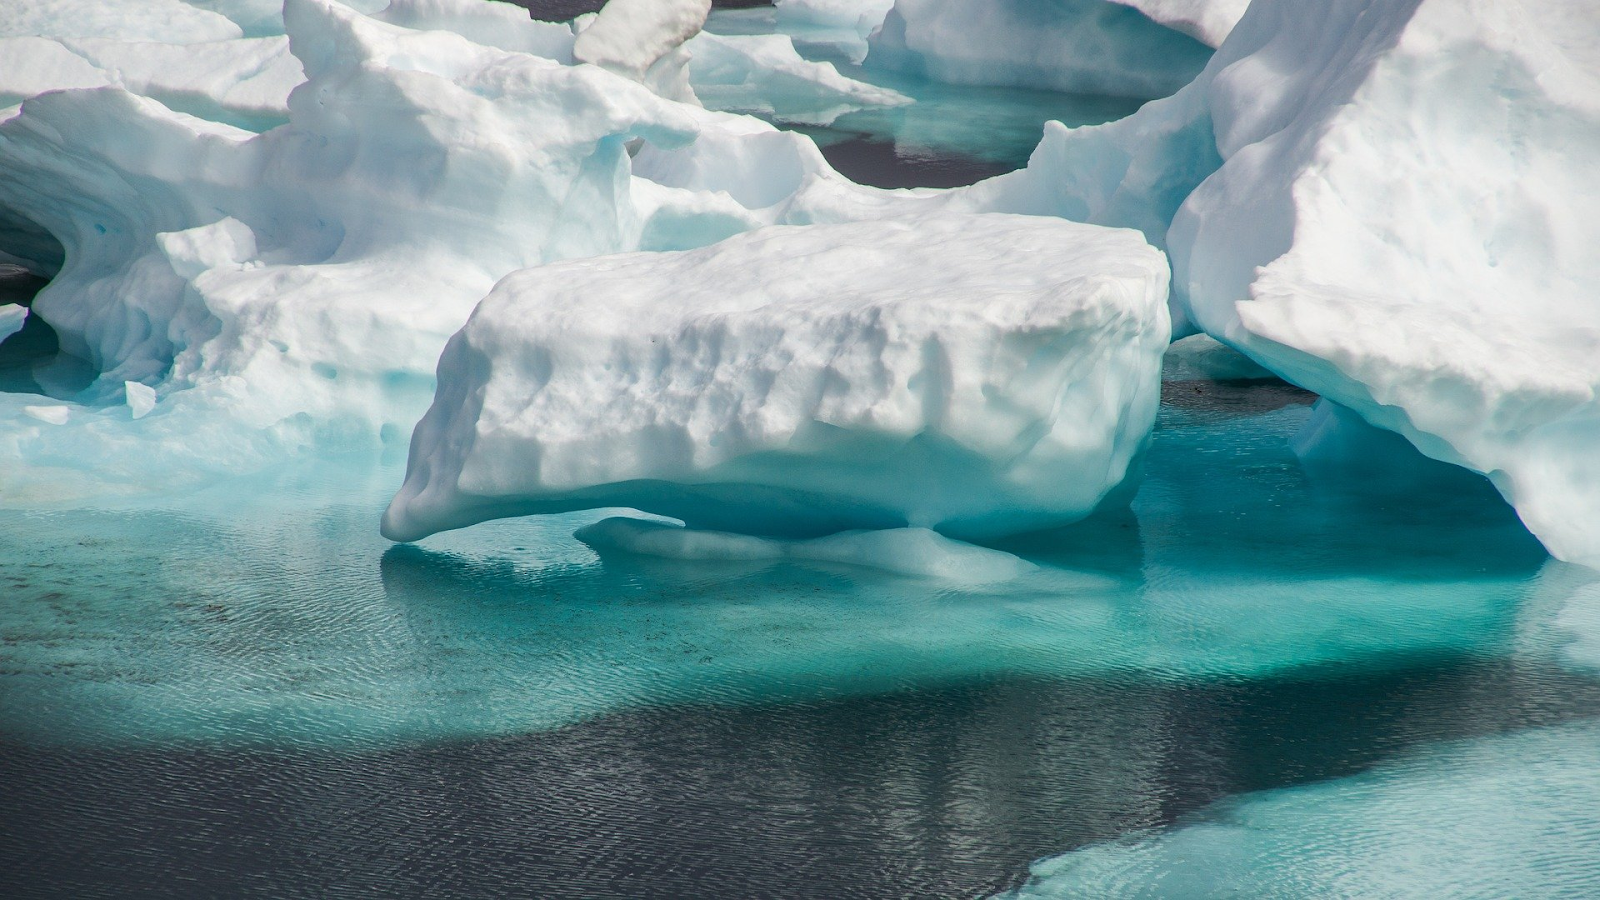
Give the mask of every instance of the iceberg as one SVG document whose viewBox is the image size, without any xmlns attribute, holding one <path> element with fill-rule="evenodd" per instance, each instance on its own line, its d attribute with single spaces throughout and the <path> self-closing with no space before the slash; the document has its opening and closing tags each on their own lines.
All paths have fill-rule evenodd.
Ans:
<svg viewBox="0 0 1600 900">
<path fill-rule="evenodd" d="M 1237 60 L 1211 77 L 1204 91 L 1222 165 L 1183 202 L 1167 235 L 1177 287 L 1197 325 L 1282 376 L 1406 438 L 1425 454 L 1487 475 L 1556 557 L 1600 566 L 1600 306 L 1593 298 L 1600 272 L 1600 174 L 1582 155 L 1600 143 L 1600 21 L 1583 3 L 1504 4 L 1467 0 L 1331 4 L 1313 11 L 1299 4 L 1257 0 L 1218 54 Z"/>
<path fill-rule="evenodd" d="M 414 431 L 406 479 L 382 520 L 384 536 L 404 542 L 493 518 L 601 507 L 627 507 L 679 519 L 694 528 L 805 538 L 849 529 L 917 527 L 962 539 L 988 538 L 1064 524 L 1087 516 L 1127 477 L 1153 426 L 1167 336 L 1165 260 L 1136 234 L 1037 217 L 930 215 L 915 220 L 759 230 L 700 250 L 571 261 L 518 272 L 499 283 L 440 356 L 436 401 Z"/>
<path fill-rule="evenodd" d="M 1155 22 L 1188 35 L 1213 48 L 1219 48 L 1250 5 L 1251 0 L 1107 0 L 1137 9 Z"/>
<path fill-rule="evenodd" d="M 1160 25 L 1132 7 L 1095 0 L 991 0 L 981 3 L 958 0 L 898 0 L 871 39 L 866 65 L 906 70 L 945 82 L 1034 88 L 1150 99 L 1170 95 L 1191 81 L 1206 64 L 1212 48 L 1187 35 Z"/>
</svg>

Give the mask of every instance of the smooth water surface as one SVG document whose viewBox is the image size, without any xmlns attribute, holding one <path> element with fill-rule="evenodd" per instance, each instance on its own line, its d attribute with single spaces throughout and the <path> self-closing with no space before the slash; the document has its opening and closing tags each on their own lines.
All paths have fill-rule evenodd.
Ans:
<svg viewBox="0 0 1600 900">
<path fill-rule="evenodd" d="M 1008 544 L 1041 568 L 1013 581 L 973 588 L 843 567 L 682 563 L 594 555 L 569 534 L 608 512 L 495 523 L 396 547 L 376 538 L 375 519 L 401 474 L 396 461 L 333 460 L 215 486 L 186 498 L 104 508 L 0 511 L 0 891 L 4 896 L 262 895 L 266 896 L 817 897 L 976 896 L 1021 885 L 1032 860 L 1079 849 L 1114 863 L 1046 863 L 1026 890 L 1104 897 L 1108 865 L 1121 886 L 1164 875 L 1227 802 L 1254 813 L 1285 854 L 1361 817 L 1369 796 L 1395 825 L 1451 790 L 1456 744 L 1488 747 L 1462 778 L 1515 761 L 1495 743 L 1541 727 L 1541 771 L 1586 778 L 1599 751 L 1590 723 L 1600 711 L 1600 595 L 1586 572 L 1549 561 L 1482 480 L 1449 472 L 1397 486 L 1308 474 L 1285 444 L 1308 413 L 1309 395 L 1279 383 L 1168 382 L 1162 419 L 1132 511 Z M 1483 835 L 1531 801 L 1512 789 L 1453 817 L 1479 815 Z M 1589 849 L 1593 831 L 1574 827 L 1558 858 Z M 1324 796 L 1333 817 L 1283 825 Z M 1242 838 L 1232 860 L 1260 852 Z"/>
</svg>

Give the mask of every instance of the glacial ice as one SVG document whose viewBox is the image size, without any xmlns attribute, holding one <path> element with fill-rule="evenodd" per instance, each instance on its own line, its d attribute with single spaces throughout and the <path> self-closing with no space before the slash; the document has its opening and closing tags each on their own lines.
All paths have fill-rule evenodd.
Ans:
<svg viewBox="0 0 1600 900">
<path fill-rule="evenodd" d="M 912 71 L 946 82 L 1026 87 L 1142 98 L 1166 97 L 1189 82 L 1204 68 L 1211 49 L 1187 35 L 1159 25 L 1130 7 L 1098 0 L 990 0 L 981 4 L 956 0 L 898 0 L 871 39 L 866 64 Z"/>
<path fill-rule="evenodd" d="M 1043 900 L 1108 896 L 1140 898 L 1333 897 L 1580 897 L 1592 895 L 1600 851 L 1600 781 L 1592 776 L 1600 760 L 1600 725 L 1582 722 L 1450 743 L 1405 755 L 1372 772 L 1301 787 L 1249 794 L 1207 809 L 1171 827 L 1096 845 L 1033 864 L 1033 878 L 1003 900 Z"/>
<path fill-rule="evenodd" d="M 444 350 L 435 404 L 415 429 L 406 480 L 383 519 L 384 535 L 403 542 L 497 517 L 617 505 L 674 517 L 698 528 L 801 537 L 854 528 L 921 527 L 962 538 L 990 537 L 1062 524 L 1087 516 L 1127 475 L 1154 422 L 1162 351 L 1167 343 L 1165 259 L 1135 234 L 1039 217 L 932 215 L 908 221 L 762 230 L 695 251 L 589 259 L 524 270 L 501 282 Z"/>
<path fill-rule="evenodd" d="M 578 34 L 573 49 L 575 61 L 593 64 L 648 85 L 662 96 L 686 102 L 696 102 L 687 80 L 686 68 L 690 56 L 681 46 L 700 32 L 711 9 L 711 0 L 610 0 Z"/>
<path fill-rule="evenodd" d="M 451 34 L 401 29 L 324 0 L 291 0 L 284 6 L 289 42 L 308 78 L 288 99 L 288 124 L 259 135 L 178 112 L 115 87 L 34 96 L 0 126 L 0 203 L 8 253 L 53 278 L 32 309 L 54 327 L 66 352 L 89 361 L 103 376 L 79 402 L 119 403 L 129 380 L 184 399 L 145 419 L 139 432 L 114 432 L 88 409 L 82 433 L 24 432 L 5 449 L 26 458 L 127 458 L 104 443 L 150 447 L 142 479 L 195 466 L 229 471 L 274 445 L 360 441 L 404 432 L 427 405 L 438 350 L 499 276 L 553 259 L 628 250 L 636 240 L 626 142 L 640 136 L 668 145 L 692 139 L 698 114 L 607 72 L 476 45 Z M 13 498 L 19 480 L 46 473 L 46 467 L 2 466 Z M 93 475 L 111 476 L 120 466 L 96 465 Z M 152 458 L 169 456 L 183 464 L 154 465 Z"/>
<path fill-rule="evenodd" d="M 28 314 L 28 308 L 15 304 L 0 305 L 0 342 L 23 328 Z"/>
<path fill-rule="evenodd" d="M 1188 35 L 1213 48 L 1219 47 L 1248 8 L 1251 0 L 1107 0 L 1137 9 L 1153 21 Z"/>
<path fill-rule="evenodd" d="M 617 552 L 679 560 L 773 562 L 784 560 L 825 563 L 881 570 L 895 574 L 933 578 L 949 582 L 975 584 L 1005 581 L 1035 570 L 1036 566 L 1012 554 L 955 541 L 924 528 L 899 528 L 843 532 L 810 539 L 786 539 L 693 529 L 664 522 L 614 516 L 580 528 L 574 536 L 603 555 Z"/>
<path fill-rule="evenodd" d="M 1222 166 L 1185 200 L 1168 234 L 1176 287 L 1198 325 L 1288 379 L 1403 435 L 1428 455 L 1487 474 L 1538 537 L 1559 558 L 1600 565 L 1600 307 L 1593 299 L 1600 278 L 1600 173 L 1583 154 L 1600 143 L 1600 23 L 1586 3 L 1503 3 L 1475 0 L 1333 4 L 1312 11 L 1299 4 L 1257 0 L 1218 55 L 1237 59 L 1212 77 L 1204 92 Z M 1286 78 L 1283 60 L 1298 63 Z"/>
<path fill-rule="evenodd" d="M 844 113 L 871 107 L 894 107 L 914 102 L 907 95 L 841 75 L 832 63 L 808 61 L 798 53 L 791 38 L 785 35 L 721 35 L 701 33 L 686 45 L 692 56 L 687 73 L 696 96 L 709 108 L 768 116 L 792 123 L 827 125 Z"/>
</svg>

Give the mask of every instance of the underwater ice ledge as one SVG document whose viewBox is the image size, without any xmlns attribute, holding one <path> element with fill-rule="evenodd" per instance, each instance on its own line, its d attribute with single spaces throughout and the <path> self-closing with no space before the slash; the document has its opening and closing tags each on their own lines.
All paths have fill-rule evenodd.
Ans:
<svg viewBox="0 0 1600 900">
<path fill-rule="evenodd" d="M 387 545 L 370 528 L 397 473 L 393 467 L 307 465 L 178 497 L 131 499 L 112 509 L 0 513 L 1 533 L 0 576 L 26 578 L 7 621 L 12 692 L 0 709 L 8 733 L 46 742 L 355 743 L 539 731 L 646 704 L 767 702 L 924 688 L 1015 676 L 1176 683 L 1268 679 L 1329 664 L 1348 674 L 1458 654 L 1588 670 L 1572 648 L 1600 646 L 1592 576 L 1548 559 L 1491 491 L 1406 478 L 1393 490 L 1366 490 L 1372 479 L 1312 476 L 1285 445 L 1308 416 L 1304 405 L 1256 414 L 1167 407 L 1132 515 L 1095 519 L 1041 539 L 1002 545 L 1036 568 L 992 585 L 900 577 L 854 565 L 802 559 L 679 563 L 630 554 L 595 555 L 570 535 L 602 514 L 523 517 L 438 535 L 421 545 Z M 1239 394 L 1243 409 L 1273 407 L 1287 388 Z"/>
</svg>

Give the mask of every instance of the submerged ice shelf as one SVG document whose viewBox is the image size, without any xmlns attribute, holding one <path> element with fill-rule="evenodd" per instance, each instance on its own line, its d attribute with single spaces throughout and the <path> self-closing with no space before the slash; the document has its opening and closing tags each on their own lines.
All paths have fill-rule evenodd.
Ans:
<svg viewBox="0 0 1600 900">
<path fill-rule="evenodd" d="M 1309 418 L 1308 396 L 1280 384 L 1234 385 L 1173 381 L 1149 457 L 1150 474 L 1127 515 L 1091 519 L 1059 532 L 998 545 L 1030 566 L 1017 577 L 977 587 L 814 559 L 681 561 L 609 553 L 600 560 L 571 533 L 616 511 L 507 520 L 388 549 L 369 527 L 399 469 L 326 463 L 217 486 L 189 497 L 47 512 L 0 511 L 0 576 L 16 601 L 5 609 L 4 731 L 31 742 L 307 742 L 331 745 L 545 730 L 627 709 L 673 702 L 748 703 L 861 695 L 1007 677 L 1148 679 L 1167 684 L 1284 677 L 1322 665 L 1359 668 L 1463 654 L 1589 672 L 1590 664 L 1568 652 L 1574 640 L 1593 640 L 1591 576 L 1547 558 L 1483 481 L 1415 481 L 1401 488 L 1317 476 L 1304 470 L 1285 442 Z"/>
</svg>

